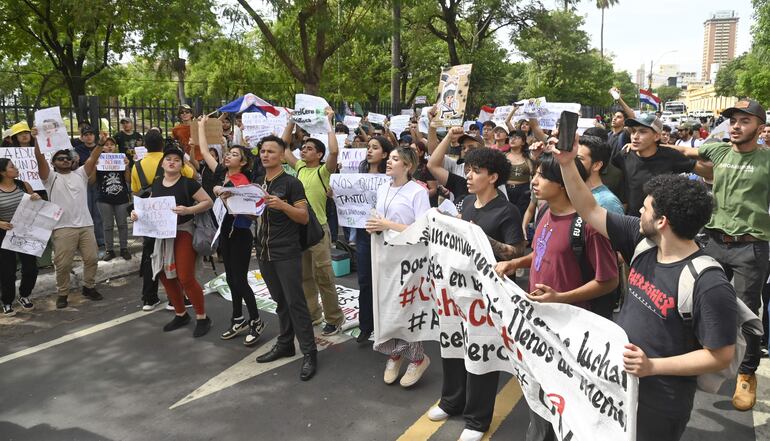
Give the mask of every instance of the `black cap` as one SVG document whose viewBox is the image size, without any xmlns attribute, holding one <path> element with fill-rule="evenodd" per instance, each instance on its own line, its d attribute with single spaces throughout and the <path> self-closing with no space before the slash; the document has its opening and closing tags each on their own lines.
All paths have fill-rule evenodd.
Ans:
<svg viewBox="0 0 770 441">
<path fill-rule="evenodd" d="M 722 114 L 724 117 L 729 118 L 735 113 L 740 112 L 755 116 L 764 124 L 766 124 L 766 113 L 764 108 L 757 101 L 744 99 L 737 102 L 734 106 L 723 111 Z"/>
<path fill-rule="evenodd" d="M 119 122 L 121 124 L 125 123 L 129 123 L 132 121 L 128 118 L 121 118 Z"/>
<path fill-rule="evenodd" d="M 87 134 L 89 133 L 94 134 L 95 132 L 91 126 L 92 125 L 88 124 L 85 123 L 80 125 L 80 134 L 83 135 Z"/>
<path fill-rule="evenodd" d="M 180 149 L 175 147 L 171 147 L 166 149 L 163 152 L 163 158 L 165 159 L 166 156 L 171 155 L 175 155 L 179 156 L 182 161 L 184 161 L 185 152 Z"/>
</svg>

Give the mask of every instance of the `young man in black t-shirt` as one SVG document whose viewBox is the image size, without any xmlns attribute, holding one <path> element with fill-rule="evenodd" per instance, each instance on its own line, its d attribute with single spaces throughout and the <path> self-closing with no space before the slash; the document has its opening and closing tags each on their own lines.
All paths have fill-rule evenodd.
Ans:
<svg viewBox="0 0 770 441">
<path fill-rule="evenodd" d="M 444 139 L 433 150 L 429 147 L 430 157 L 427 164 L 428 171 L 432 174 L 439 184 L 445 187 L 451 192 L 454 197 L 454 201 L 459 209 L 464 198 L 468 195 L 467 182 L 466 178 L 464 177 L 467 172 L 467 164 L 463 164 L 463 176 L 459 175 L 456 170 L 450 170 L 446 168 L 447 164 L 445 158 L 449 148 L 451 139 L 463 136 L 463 131 L 462 127 L 451 127 Z M 478 148 L 482 148 L 478 141 L 472 139 L 465 142 L 463 150 L 466 154 Z"/>
<path fill-rule="evenodd" d="M 276 313 L 279 317 L 280 331 L 276 345 L 268 352 L 256 358 L 258 363 L 270 362 L 285 357 L 290 357 L 295 354 L 294 339 L 296 334 L 304 357 L 301 368 L 300 378 L 304 381 L 309 380 L 315 374 L 317 362 L 317 352 L 312 323 L 302 287 L 302 278 L 297 276 L 297 269 L 301 268 L 300 225 L 308 224 L 309 216 L 303 185 L 299 180 L 285 173 L 282 167 L 282 162 L 287 145 L 282 139 L 271 135 L 262 139 L 260 149 L 260 158 L 266 174 L 258 177 L 255 183 L 262 186 L 268 194 L 265 208 L 255 241 L 260 270 L 271 296 L 277 303 Z"/>
<path fill-rule="evenodd" d="M 702 184 L 677 175 L 662 175 L 654 177 L 644 187 L 645 197 L 640 218 L 609 213 L 598 205 L 573 164 L 578 145 L 577 139 L 572 152 L 556 152 L 571 201 L 584 220 L 606 237 L 631 265 L 629 276 L 629 293 L 615 321 L 626 331 L 630 342 L 624 355 L 625 371 L 640 378 L 637 419 L 637 441 L 675 441 L 680 439 L 689 419 L 696 387 L 696 376 L 725 369 L 734 357 L 737 322 L 736 294 L 721 268 L 706 269 L 697 279 L 694 286 L 691 331 L 678 312 L 678 281 L 681 273 L 693 259 L 704 254 L 693 239 L 710 218 L 713 206 L 712 198 Z M 645 237 L 655 245 L 631 261 L 636 247 Z M 696 342 L 688 344 L 687 336 L 692 333 Z"/>
</svg>

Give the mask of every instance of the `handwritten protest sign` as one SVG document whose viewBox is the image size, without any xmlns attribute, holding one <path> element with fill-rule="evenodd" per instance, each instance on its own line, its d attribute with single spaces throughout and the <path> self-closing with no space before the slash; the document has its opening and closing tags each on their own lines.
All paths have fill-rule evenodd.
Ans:
<svg viewBox="0 0 770 441">
<path fill-rule="evenodd" d="M 224 201 L 230 214 L 261 215 L 265 208 L 265 199 L 267 194 L 261 186 L 254 184 L 249 184 L 245 185 L 225 188 L 232 195 Z"/>
<path fill-rule="evenodd" d="M 63 149 L 72 149 L 72 145 L 65 125 L 61 115 L 59 106 L 49 108 L 41 109 L 35 112 L 35 125 L 38 129 L 38 133 L 36 137 L 41 152 L 53 153 L 58 150 Z"/>
<path fill-rule="evenodd" d="M 576 103 L 546 103 L 542 106 L 546 111 L 545 113 L 537 118 L 540 125 L 543 130 L 551 130 L 555 129 L 562 112 L 567 111 L 580 114 L 581 105 Z"/>
<path fill-rule="evenodd" d="M 495 109 L 491 119 L 497 125 L 504 125 L 507 117 L 514 108 L 514 106 L 499 106 L 495 108 Z M 513 118 L 512 121 L 513 123 Z"/>
<path fill-rule="evenodd" d="M 367 148 L 342 148 L 339 153 L 338 162 L 341 166 L 341 174 L 359 173 L 359 164 L 366 159 L 367 153 Z"/>
<path fill-rule="evenodd" d="M 39 175 L 39 170 L 37 161 L 34 152 L 34 147 L 12 147 L 8 148 L 0 148 L 0 157 L 11 159 L 19 171 L 19 175 L 18 179 L 29 183 L 33 190 L 38 191 L 45 189 Z"/>
<path fill-rule="evenodd" d="M 222 124 L 220 120 L 213 118 L 206 120 L 205 127 L 205 136 L 208 144 L 222 144 L 223 130 Z M 191 129 L 190 143 L 197 145 L 198 139 L 198 125 L 197 122 L 190 125 Z"/>
<path fill-rule="evenodd" d="M 371 123 L 375 124 L 384 125 L 384 124 L 387 119 L 387 115 L 371 112 L 370 111 L 367 115 L 367 120 Z"/>
<path fill-rule="evenodd" d="M 714 128 L 709 135 L 708 139 L 709 138 L 717 139 L 721 141 L 729 138 L 730 123 L 729 119 L 727 119 Z"/>
<path fill-rule="evenodd" d="M 423 107 L 420 111 L 420 116 L 418 120 L 418 130 L 422 133 L 428 133 L 429 129 L 429 122 L 430 124 L 429 114 L 431 107 Z"/>
<path fill-rule="evenodd" d="M 142 147 L 138 146 L 134 148 L 134 160 L 137 161 L 142 159 L 146 156 L 147 152 L 148 152 L 146 147 Z"/>
<path fill-rule="evenodd" d="M 161 238 L 175 238 L 177 230 L 177 214 L 171 210 L 176 207 L 176 199 L 172 196 L 141 198 L 134 196 L 134 210 L 138 213 L 138 218 L 133 224 L 133 236 L 139 236 Z"/>
<path fill-rule="evenodd" d="M 348 115 L 346 116 L 345 116 L 343 120 L 343 124 L 348 127 L 350 131 L 352 131 L 356 129 L 360 126 L 360 122 L 361 118 L 356 116 Z"/>
<path fill-rule="evenodd" d="M 332 130 L 330 123 L 325 113 L 325 109 L 329 106 L 328 102 L 323 98 L 311 95 L 303 94 L 295 94 L 295 109 L 292 116 L 294 122 L 309 133 L 327 133 Z"/>
<path fill-rule="evenodd" d="M 99 158 L 97 162 L 97 170 L 102 171 L 124 171 L 126 167 L 125 160 L 126 156 L 122 153 L 102 153 Z"/>
<path fill-rule="evenodd" d="M 250 112 L 242 114 L 243 132 L 244 137 L 248 139 L 249 147 L 255 147 L 264 136 L 273 135 L 281 136 L 288 122 L 288 111 L 284 108 L 277 108 L 279 112 L 278 117 L 268 113 L 264 115 L 258 112 Z"/>
<path fill-rule="evenodd" d="M 582 136 L 584 132 L 589 128 L 595 127 L 596 123 L 596 120 L 592 118 L 579 118 L 578 122 L 578 126 L 577 133 Z"/>
<path fill-rule="evenodd" d="M 398 115 L 391 118 L 390 126 L 390 130 L 396 134 L 396 137 L 398 137 L 405 131 L 407 131 L 410 123 L 411 115 Z"/>
<path fill-rule="evenodd" d="M 372 209 L 376 206 L 377 189 L 382 185 L 390 183 L 391 178 L 383 174 L 335 174 L 331 175 L 330 184 L 334 196 L 340 225 L 346 227 L 364 228 L 366 220 L 370 218 Z"/>
<path fill-rule="evenodd" d="M 52 232 L 63 212 L 62 208 L 55 204 L 44 200 L 31 200 L 30 195 L 24 194 L 11 220 L 13 228 L 7 232 L 1 246 L 4 249 L 23 253 L 39 257 L 42 256 Z"/>
<path fill-rule="evenodd" d="M 459 65 L 446 68 L 442 71 L 438 88 L 439 96 L 439 100 L 438 113 L 440 124 L 446 127 L 453 126 L 461 126 L 463 121 L 469 87 L 472 64 Z"/>
<path fill-rule="evenodd" d="M 636 440 L 636 411 L 639 379 L 623 371 L 623 354 L 627 336 L 619 326 L 586 310 L 565 304 L 531 302 L 514 282 L 498 277 L 494 271 L 495 259 L 487 238 L 479 226 L 438 213 L 434 208 L 401 233 L 374 235 L 372 252 L 376 344 L 395 337 L 410 341 L 439 341 L 444 358 L 463 358 L 469 373 L 481 374 L 501 369 L 510 372 L 518 379 L 529 408 L 551 422 L 559 440 Z"/>
</svg>

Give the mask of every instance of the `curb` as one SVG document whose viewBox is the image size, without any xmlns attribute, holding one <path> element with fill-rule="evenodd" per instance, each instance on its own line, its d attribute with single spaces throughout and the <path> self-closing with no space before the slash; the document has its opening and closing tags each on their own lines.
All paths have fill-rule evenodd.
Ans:
<svg viewBox="0 0 770 441">
<path fill-rule="evenodd" d="M 96 280 L 97 284 L 113 278 L 129 275 L 134 273 L 138 273 L 141 259 L 136 255 L 130 260 L 126 261 L 119 256 L 109 262 L 99 261 L 97 271 Z M 30 297 L 43 297 L 57 292 L 56 285 L 56 276 L 55 271 L 51 271 L 39 275 L 33 291 Z M 82 262 L 72 269 L 70 280 L 70 289 L 81 289 L 82 275 Z"/>
</svg>

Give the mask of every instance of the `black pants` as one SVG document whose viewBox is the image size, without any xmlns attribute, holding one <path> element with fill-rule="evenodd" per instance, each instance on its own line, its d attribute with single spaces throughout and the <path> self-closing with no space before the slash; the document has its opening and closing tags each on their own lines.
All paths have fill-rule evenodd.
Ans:
<svg viewBox="0 0 770 441">
<path fill-rule="evenodd" d="M 356 229 L 356 254 L 357 274 L 359 286 L 359 327 L 362 332 L 373 332 L 374 328 L 373 313 L 372 273 L 371 260 L 371 247 L 370 236 L 365 229 Z"/>
<path fill-rule="evenodd" d="M 723 243 L 712 234 L 704 251 L 719 262 L 725 270 L 728 280 L 732 280 L 738 298 L 742 300 L 750 310 L 759 316 L 762 299 L 762 291 L 768 274 L 768 242 L 729 243 Z M 759 364 L 761 356 L 760 347 L 761 337 L 749 334 L 744 334 L 747 345 L 744 359 L 739 369 L 739 373 L 746 374 L 754 374 Z"/>
<path fill-rule="evenodd" d="M 506 190 L 509 202 L 516 206 L 522 219 L 531 201 L 531 193 L 529 184 L 521 184 L 506 184 Z"/>
<path fill-rule="evenodd" d="M 682 436 L 689 420 L 689 415 L 685 418 L 672 416 L 650 408 L 640 403 L 637 412 L 637 441 L 678 441 Z"/>
<path fill-rule="evenodd" d="M 152 263 L 151 256 L 154 250 L 155 242 L 155 238 L 148 237 L 144 237 L 140 267 L 140 275 L 143 279 L 142 290 L 142 299 L 144 303 L 155 304 L 158 300 L 158 279 L 153 277 L 152 270 Z"/>
<path fill-rule="evenodd" d="M 326 198 L 326 207 L 327 223 L 329 227 L 330 231 L 330 237 L 332 245 L 338 240 L 339 230 L 339 225 L 338 218 L 336 210 L 336 205 L 333 198 Z"/>
<path fill-rule="evenodd" d="M 297 274 L 301 269 L 301 255 L 294 258 L 278 261 L 259 261 L 259 267 L 271 296 L 277 305 L 276 312 L 279 318 L 280 328 L 280 333 L 277 339 L 277 345 L 281 347 L 294 346 L 294 338 L 296 334 L 302 354 L 308 354 L 316 350 L 312 323 L 302 287 L 302 278 Z"/>
<path fill-rule="evenodd" d="M 464 359 L 442 359 L 443 374 L 442 395 L 438 406 L 450 415 L 462 414 L 465 420 L 465 428 L 485 433 L 489 429 L 492 419 L 499 377 L 499 372 L 492 372 L 482 375 L 477 375 L 467 372 L 464 363 Z"/>
<path fill-rule="evenodd" d="M 763 315 L 762 319 L 763 323 L 763 328 L 764 332 L 761 341 L 762 347 L 767 347 L 770 340 L 768 338 L 768 333 L 770 330 L 769 315 L 770 317 L 770 282 L 767 282 L 764 287 L 762 293 Z"/>
<path fill-rule="evenodd" d="M 220 239 L 220 252 L 223 259 L 226 273 L 226 278 L 232 297 L 233 318 L 242 317 L 243 302 L 245 301 L 248 309 L 251 321 L 260 318 L 254 293 L 248 283 L 248 272 L 252 246 L 252 234 L 249 229 L 239 228 L 233 228 L 231 232 L 222 232 Z"/>
<path fill-rule="evenodd" d="M 0 296 L 2 299 L 2 303 L 7 305 L 12 304 L 16 297 L 16 283 L 17 257 L 21 264 L 21 271 L 22 277 L 19 289 L 19 295 L 22 297 L 28 297 L 31 293 L 36 283 L 38 274 L 37 259 L 35 256 L 4 249 L 0 249 Z M 5 230 L 0 230 L 0 243 L 4 239 L 6 232 Z"/>
</svg>

